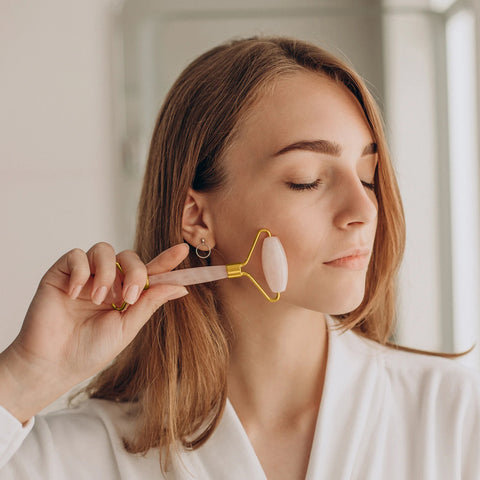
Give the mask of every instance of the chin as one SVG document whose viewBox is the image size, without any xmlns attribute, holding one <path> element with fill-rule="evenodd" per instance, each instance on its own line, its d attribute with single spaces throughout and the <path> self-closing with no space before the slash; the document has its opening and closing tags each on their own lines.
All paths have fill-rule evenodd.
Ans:
<svg viewBox="0 0 480 480">
<path fill-rule="evenodd" d="M 360 306 L 363 300 L 365 292 L 363 289 L 362 291 L 351 295 L 347 298 L 339 299 L 339 302 L 330 302 L 330 308 L 323 310 L 331 315 L 341 315 L 349 313 L 353 311 Z"/>
<path fill-rule="evenodd" d="M 319 276 L 316 271 L 311 273 L 313 274 L 306 277 L 293 277 L 283 296 L 283 300 L 294 305 L 314 311 L 320 312 L 333 315 L 340 315 L 349 313 L 355 310 L 362 302 L 364 298 L 366 290 L 366 272 L 349 272 L 340 276 L 335 277 L 331 275 L 325 276 Z"/>
<path fill-rule="evenodd" d="M 342 290 L 340 293 L 339 290 L 327 292 L 324 290 L 322 295 L 316 295 L 312 294 L 307 297 L 304 296 L 297 304 L 314 311 L 325 313 L 332 315 L 341 315 L 349 313 L 356 309 L 363 301 L 365 293 L 365 288 L 357 288 L 359 289 Z"/>
<path fill-rule="evenodd" d="M 337 301 L 333 298 L 319 298 L 321 297 L 305 299 L 305 298 L 295 301 L 287 300 L 284 296 L 283 298 L 291 303 L 291 304 L 314 311 L 334 315 L 341 315 L 349 313 L 356 309 L 363 301 L 363 291 L 361 295 L 352 295 L 347 298 L 342 298 Z"/>
</svg>

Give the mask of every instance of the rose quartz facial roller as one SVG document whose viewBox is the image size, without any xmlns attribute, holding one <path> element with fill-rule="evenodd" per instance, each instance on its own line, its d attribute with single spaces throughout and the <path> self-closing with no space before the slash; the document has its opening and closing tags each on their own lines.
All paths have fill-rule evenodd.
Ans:
<svg viewBox="0 0 480 480">
<path fill-rule="evenodd" d="M 248 277 L 265 297 L 269 302 L 275 302 L 279 300 L 281 292 L 285 291 L 287 285 L 288 275 L 288 265 L 284 249 L 278 237 L 273 237 L 268 229 L 262 229 L 257 232 L 256 237 L 246 260 L 242 263 L 214 266 L 210 266 L 182 269 L 150 276 L 149 281 L 149 285 L 162 284 L 189 285 L 209 282 L 227 278 L 237 278 L 243 276 Z M 242 271 L 242 268 L 248 263 L 250 259 L 259 237 L 264 231 L 268 236 L 264 239 L 262 247 L 262 265 L 265 278 L 269 287 L 272 292 L 276 292 L 276 297 L 271 298 L 248 272 Z"/>
</svg>

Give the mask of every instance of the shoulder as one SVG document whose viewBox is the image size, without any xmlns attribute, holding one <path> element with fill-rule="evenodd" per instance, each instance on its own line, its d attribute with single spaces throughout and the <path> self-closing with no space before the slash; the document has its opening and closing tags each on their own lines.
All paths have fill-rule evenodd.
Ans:
<svg viewBox="0 0 480 480">
<path fill-rule="evenodd" d="M 458 359 L 450 359 L 439 356 L 406 351 L 393 347 L 381 344 L 365 337 L 352 330 L 342 331 L 338 322 L 327 316 L 331 333 L 329 337 L 335 350 L 343 362 L 363 365 L 364 370 L 375 366 L 379 374 L 391 387 L 410 391 L 412 393 L 442 391 L 450 396 L 470 396 L 480 403 L 480 371 L 466 366 Z"/>
<path fill-rule="evenodd" d="M 35 417 L 35 424 L 30 436 L 29 434 L 21 448 L 35 456 L 45 455 L 50 458 L 56 458 L 64 465 L 77 465 L 81 463 L 83 468 L 93 469 L 98 468 L 102 471 L 106 468 L 112 468 L 119 458 L 123 458 L 127 453 L 124 447 L 123 438 L 133 431 L 135 426 L 134 418 L 129 415 L 130 405 L 95 399 L 83 400 L 76 405 Z M 108 474 L 104 478 L 111 478 Z"/>
<path fill-rule="evenodd" d="M 461 363 L 461 359 L 452 359 L 434 355 L 406 351 L 393 347 L 387 346 L 383 346 L 382 353 L 382 358 L 386 369 L 392 377 L 397 376 L 404 378 L 410 378 L 415 381 L 424 382 L 432 386 L 436 385 L 439 387 L 442 385 L 448 386 L 452 390 L 456 387 L 469 388 L 480 394 L 480 371 L 469 367 Z"/>
<path fill-rule="evenodd" d="M 431 407 L 443 406 L 442 410 L 455 408 L 457 414 L 469 412 L 480 420 L 480 371 L 469 367 L 463 364 L 457 359 L 450 359 L 433 355 L 405 351 L 378 343 L 360 336 L 352 332 L 357 338 L 356 342 L 361 343 L 366 351 L 375 356 L 389 386 L 393 393 L 399 398 L 403 396 L 409 397 L 420 406 L 422 402 Z"/>
<path fill-rule="evenodd" d="M 393 375 L 405 376 L 409 378 L 426 380 L 428 378 L 434 378 L 438 381 L 445 379 L 451 381 L 457 380 L 471 385 L 475 388 L 480 386 L 480 370 L 471 368 L 461 363 L 460 359 L 451 359 L 440 356 L 407 351 L 387 345 L 383 345 L 352 332 L 367 351 L 375 352 L 383 364 L 386 371 Z"/>
<path fill-rule="evenodd" d="M 331 385 L 347 381 L 355 385 L 350 390 L 357 406 L 354 415 L 360 415 L 366 430 L 362 435 L 369 440 L 370 447 L 377 451 L 390 470 L 394 464 L 398 470 L 396 478 L 448 478 L 479 479 L 480 468 L 480 372 L 464 365 L 458 360 L 400 350 L 363 337 L 349 329 L 346 333 L 331 334 L 332 357 L 336 375 L 331 375 Z M 342 383 L 340 399 L 345 397 L 345 388 Z"/>
<path fill-rule="evenodd" d="M 57 423 L 83 423 L 87 428 L 101 425 L 105 428 L 111 424 L 120 421 L 123 423 L 128 419 L 132 417 L 133 408 L 131 404 L 123 403 L 118 403 L 101 399 L 88 398 L 74 401 L 71 406 L 50 412 L 39 417 L 53 426 Z"/>
<path fill-rule="evenodd" d="M 36 418 L 37 427 L 48 429 L 55 441 L 61 443 L 63 439 L 84 444 L 86 439 L 112 444 L 114 448 L 122 443 L 122 437 L 132 432 L 134 428 L 134 414 L 132 414 L 132 406 L 128 404 L 121 404 L 105 400 L 95 399 L 86 399 L 73 406 L 49 413 Z"/>
</svg>

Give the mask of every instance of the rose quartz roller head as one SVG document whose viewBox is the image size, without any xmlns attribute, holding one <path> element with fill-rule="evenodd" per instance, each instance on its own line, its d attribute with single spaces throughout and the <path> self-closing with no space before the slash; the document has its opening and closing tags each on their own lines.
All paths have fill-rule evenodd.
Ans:
<svg viewBox="0 0 480 480">
<path fill-rule="evenodd" d="M 282 245 L 278 237 L 273 237 L 268 229 L 262 229 L 257 232 L 256 237 L 246 260 L 242 263 L 214 266 L 209 266 L 192 268 L 177 270 L 161 274 L 149 276 L 149 285 L 162 284 L 189 285 L 209 282 L 227 278 L 237 278 L 243 276 L 248 277 L 265 297 L 271 302 L 276 302 L 280 297 L 280 292 L 285 291 L 288 278 L 288 268 L 286 256 Z M 268 236 L 264 239 L 262 249 L 262 265 L 265 278 L 269 287 L 272 292 L 276 292 L 276 297 L 271 298 L 248 272 L 241 271 L 242 269 L 249 261 L 261 233 L 266 232 Z"/>
</svg>

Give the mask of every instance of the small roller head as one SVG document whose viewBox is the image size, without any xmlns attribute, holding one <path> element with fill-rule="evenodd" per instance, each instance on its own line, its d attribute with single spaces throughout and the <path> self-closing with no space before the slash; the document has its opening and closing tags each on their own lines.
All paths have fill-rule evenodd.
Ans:
<svg viewBox="0 0 480 480">
<path fill-rule="evenodd" d="M 282 245 L 278 237 L 272 237 L 274 236 L 264 238 L 262 249 L 262 265 L 266 281 L 272 292 L 282 292 L 286 289 L 288 278 L 288 267 L 286 255 Z"/>
</svg>

